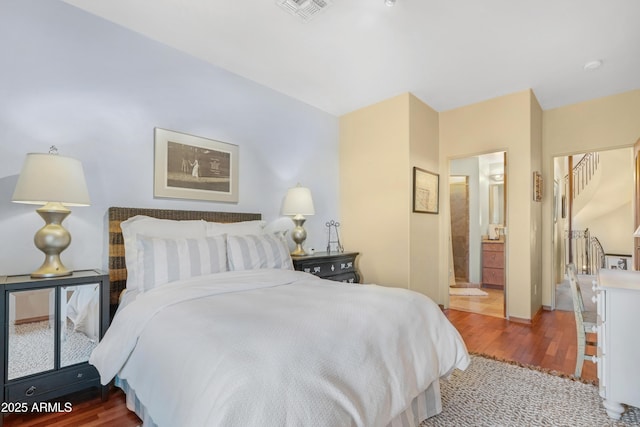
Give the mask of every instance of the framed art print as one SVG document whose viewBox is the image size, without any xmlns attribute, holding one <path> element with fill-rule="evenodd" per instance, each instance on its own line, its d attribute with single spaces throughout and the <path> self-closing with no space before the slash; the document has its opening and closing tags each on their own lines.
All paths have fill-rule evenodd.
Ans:
<svg viewBox="0 0 640 427">
<path fill-rule="evenodd" d="M 219 141 L 159 128 L 155 128 L 155 144 L 154 197 L 161 197 L 238 203 L 238 146 Z"/>
<path fill-rule="evenodd" d="M 629 270 L 633 269 L 632 268 L 632 256 L 630 255 L 609 254 L 605 254 L 605 261 L 606 265 L 604 266 L 608 269 Z"/>
<path fill-rule="evenodd" d="M 413 167 L 413 212 L 420 213 L 425 213 L 438 214 L 439 208 L 439 175 L 416 167 Z"/>
<path fill-rule="evenodd" d="M 542 200 L 543 182 L 541 173 L 536 171 L 537 172 L 533 172 L 533 200 L 537 202 L 541 202 Z"/>
</svg>

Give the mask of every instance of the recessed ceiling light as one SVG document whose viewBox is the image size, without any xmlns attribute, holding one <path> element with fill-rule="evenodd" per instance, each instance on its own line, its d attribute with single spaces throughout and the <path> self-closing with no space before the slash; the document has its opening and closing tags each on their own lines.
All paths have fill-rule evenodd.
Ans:
<svg viewBox="0 0 640 427">
<path fill-rule="evenodd" d="M 603 61 L 601 60 L 594 60 L 587 62 L 584 66 L 584 70 L 590 71 L 588 70 L 594 70 L 598 69 L 603 65 Z"/>
<path fill-rule="evenodd" d="M 396 1 L 397 0 L 385 0 L 385 2 L 384 2 L 386 6 L 391 7 L 395 5 Z"/>
</svg>

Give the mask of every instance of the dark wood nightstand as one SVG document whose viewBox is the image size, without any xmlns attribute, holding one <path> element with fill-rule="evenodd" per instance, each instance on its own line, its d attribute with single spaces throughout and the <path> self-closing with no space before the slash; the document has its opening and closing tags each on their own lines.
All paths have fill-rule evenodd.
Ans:
<svg viewBox="0 0 640 427">
<path fill-rule="evenodd" d="M 359 254 L 358 252 L 317 252 L 304 256 L 292 256 L 293 263 L 295 270 L 307 272 L 322 278 L 335 281 L 351 283 L 360 283 L 360 275 L 356 265 L 356 259 Z"/>
<path fill-rule="evenodd" d="M 76 271 L 65 277 L 33 279 L 29 275 L 13 276 L 0 276 L 0 316 L 3 327 L 0 336 L 0 345 L 3 349 L 0 355 L 0 375 L 2 379 L 2 401 L 20 409 L 31 408 L 33 403 L 42 402 L 91 387 L 101 390 L 103 399 L 107 396 L 107 387 L 101 386 L 97 370 L 87 363 L 90 353 L 105 333 L 109 323 L 109 275 L 97 270 Z"/>
</svg>

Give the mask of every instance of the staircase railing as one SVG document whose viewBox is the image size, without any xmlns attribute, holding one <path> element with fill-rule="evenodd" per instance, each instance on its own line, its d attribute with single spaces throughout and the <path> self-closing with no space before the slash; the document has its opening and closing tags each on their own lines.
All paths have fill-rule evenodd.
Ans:
<svg viewBox="0 0 640 427">
<path fill-rule="evenodd" d="M 573 192 L 572 197 L 574 198 L 587 186 L 598 167 L 599 163 L 599 153 L 595 152 L 591 152 L 585 154 L 577 164 L 573 168 Z M 565 188 L 565 194 L 568 194 L 568 175 L 564 176 Z"/>
<path fill-rule="evenodd" d="M 574 263 L 579 274 L 595 274 L 598 268 L 604 265 L 605 260 L 602 246 L 597 238 L 591 238 L 588 229 L 584 230 L 572 230 L 566 233 L 566 252 L 567 263 Z M 590 182 L 599 165 L 599 153 L 595 152 L 591 152 L 585 154 L 573 167 L 571 172 L 572 176 L 572 188 L 569 188 L 569 173 L 564 177 L 565 193 L 573 201 Z M 568 225 L 571 229 L 571 220 Z"/>
<path fill-rule="evenodd" d="M 572 230 L 571 233 L 566 232 L 566 244 L 572 246 L 573 261 L 568 259 L 569 250 L 564 252 L 567 254 L 567 264 L 572 262 L 575 264 L 578 274 L 584 274 L 591 275 L 596 274 L 597 270 L 605 266 L 605 254 L 602 245 L 596 237 L 590 235 L 589 229 L 583 230 Z"/>
</svg>

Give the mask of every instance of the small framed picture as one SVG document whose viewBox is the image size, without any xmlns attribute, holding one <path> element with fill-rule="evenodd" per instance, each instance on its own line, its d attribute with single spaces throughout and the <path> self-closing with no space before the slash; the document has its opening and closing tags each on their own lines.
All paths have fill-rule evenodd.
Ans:
<svg viewBox="0 0 640 427">
<path fill-rule="evenodd" d="M 607 269 L 631 270 L 631 266 L 632 256 L 630 255 L 609 254 L 605 254 L 605 265 Z"/>
<path fill-rule="evenodd" d="M 541 173 L 536 171 L 537 172 L 533 172 L 533 200 L 537 202 L 542 202 L 543 182 Z"/>
<path fill-rule="evenodd" d="M 439 175 L 416 167 L 413 167 L 413 212 L 420 213 L 425 213 L 438 214 L 439 210 Z"/>
<path fill-rule="evenodd" d="M 163 129 L 155 128 L 155 156 L 154 197 L 176 198 L 238 203 L 238 146 L 219 141 Z"/>
</svg>

